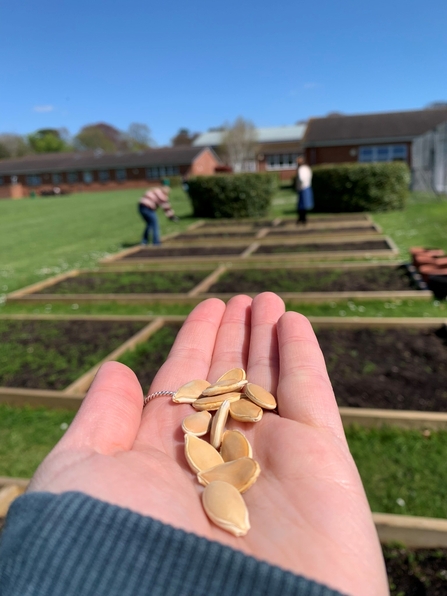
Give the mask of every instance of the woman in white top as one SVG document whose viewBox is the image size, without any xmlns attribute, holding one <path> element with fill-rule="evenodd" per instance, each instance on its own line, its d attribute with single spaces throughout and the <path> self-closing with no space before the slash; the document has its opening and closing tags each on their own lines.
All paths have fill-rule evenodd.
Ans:
<svg viewBox="0 0 447 596">
<path fill-rule="evenodd" d="M 307 218 L 307 211 L 313 209 L 314 203 L 313 193 L 311 184 L 312 180 L 312 170 L 305 162 L 304 157 L 297 157 L 297 164 L 296 187 L 298 195 L 298 200 L 297 207 L 298 215 L 297 224 L 306 224 Z"/>
</svg>

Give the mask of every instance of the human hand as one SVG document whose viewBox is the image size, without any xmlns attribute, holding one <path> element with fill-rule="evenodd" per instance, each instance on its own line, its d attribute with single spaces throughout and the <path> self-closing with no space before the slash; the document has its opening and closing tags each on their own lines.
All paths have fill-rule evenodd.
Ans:
<svg viewBox="0 0 447 596">
<path fill-rule="evenodd" d="M 149 391 L 174 390 L 189 380 L 203 378 L 212 382 L 232 367 L 244 367 L 250 380 L 277 395 L 279 416 L 267 411 L 260 422 L 248 426 L 230 420 L 227 426 L 243 430 L 253 447 L 254 457 L 261 465 L 261 474 L 254 486 L 244 495 L 250 517 L 251 529 L 245 537 L 237 538 L 214 526 L 204 513 L 199 495 L 202 489 L 185 460 L 181 420 L 191 412 L 191 406 L 174 404 L 168 397 L 154 398 L 142 412 L 142 391 L 133 371 L 118 363 L 108 363 L 101 368 L 77 415 L 64 436 L 37 471 L 29 490 L 58 493 L 75 490 L 233 547 L 257 558 L 316 580 L 350 595 L 380 596 L 388 593 L 383 561 L 370 511 L 356 467 L 350 455 L 322 355 L 309 322 L 296 312 L 284 313 L 284 304 L 276 294 L 264 293 L 253 299 L 241 295 L 230 300 L 227 305 L 216 299 L 205 300 L 194 309 L 182 327 L 167 360 L 156 375 Z"/>
</svg>

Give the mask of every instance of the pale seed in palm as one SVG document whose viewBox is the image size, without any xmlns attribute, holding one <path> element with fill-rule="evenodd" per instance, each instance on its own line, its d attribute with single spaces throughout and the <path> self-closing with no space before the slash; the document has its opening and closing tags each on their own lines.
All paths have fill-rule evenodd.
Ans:
<svg viewBox="0 0 447 596">
<path fill-rule="evenodd" d="M 197 379 L 189 382 L 180 387 L 176 392 L 172 398 L 175 403 L 193 403 L 202 393 L 206 388 L 210 386 L 209 382 L 205 380 Z"/>
<path fill-rule="evenodd" d="M 194 401 L 191 405 L 197 410 L 204 410 L 213 411 L 218 409 L 224 401 L 229 401 L 230 403 L 239 400 L 241 397 L 241 393 L 237 392 L 233 392 L 231 393 L 226 393 L 218 396 L 202 397 Z"/>
<path fill-rule="evenodd" d="M 214 416 L 211 424 L 210 435 L 210 443 L 215 449 L 219 449 L 222 441 L 222 437 L 225 429 L 225 425 L 227 421 L 228 416 L 230 407 L 230 402 L 226 399 L 221 405 Z"/>
<path fill-rule="evenodd" d="M 185 433 L 189 433 L 194 435 L 198 437 L 205 435 L 209 431 L 212 415 L 207 411 L 200 411 L 185 417 L 182 423 L 182 428 Z"/>
<path fill-rule="evenodd" d="M 250 528 L 249 516 L 247 508 L 242 496 L 236 488 L 230 484 L 220 481 L 213 481 L 205 487 L 202 497 L 202 501 L 205 512 L 211 521 L 219 527 L 227 531 L 236 536 L 245 536 Z"/>
<path fill-rule="evenodd" d="M 202 394 L 204 397 L 220 395 L 226 393 L 236 392 L 240 391 L 244 388 L 247 383 L 246 379 L 240 380 L 227 378 L 223 380 L 219 381 L 203 390 Z"/>
<path fill-rule="evenodd" d="M 244 389 L 244 395 L 252 401 L 257 405 L 265 409 L 272 410 L 276 408 L 277 404 L 275 397 L 269 392 L 262 387 L 258 385 L 251 383 L 247 383 Z"/>
<path fill-rule="evenodd" d="M 192 470 L 196 473 L 207 470 L 220 464 L 225 463 L 217 450 L 207 442 L 191 434 L 187 433 L 185 435 L 185 456 Z"/>
<path fill-rule="evenodd" d="M 234 419 L 243 422 L 256 422 L 260 421 L 263 415 L 263 409 L 248 399 L 241 399 L 237 401 L 230 404 L 230 416 Z"/>
<path fill-rule="evenodd" d="M 248 440 L 243 433 L 238 430 L 226 430 L 223 435 L 220 453 L 224 461 L 227 462 L 246 457 L 252 458 L 253 455 L 252 448 Z"/>
<path fill-rule="evenodd" d="M 216 382 L 217 383 L 222 382 L 220 381 L 231 379 L 237 381 L 241 381 L 246 380 L 246 371 L 241 368 L 233 368 L 222 375 Z"/>
<path fill-rule="evenodd" d="M 207 471 L 199 472 L 197 476 L 199 483 L 206 486 L 212 482 L 219 480 L 231 484 L 241 493 L 245 492 L 254 484 L 260 473 L 260 466 L 256 461 L 247 457 L 245 457 L 219 465 Z"/>
</svg>

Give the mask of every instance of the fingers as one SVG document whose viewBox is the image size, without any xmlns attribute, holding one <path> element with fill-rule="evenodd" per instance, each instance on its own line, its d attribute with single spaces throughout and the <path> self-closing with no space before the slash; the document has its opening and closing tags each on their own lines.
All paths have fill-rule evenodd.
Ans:
<svg viewBox="0 0 447 596">
<path fill-rule="evenodd" d="M 249 297 L 244 295 L 238 295 L 229 300 L 226 307 L 217 336 L 212 360 L 212 364 L 207 378 L 210 382 L 214 382 L 223 374 L 232 368 L 238 367 L 246 369 L 250 339 L 251 305 L 253 300 Z"/>
<path fill-rule="evenodd" d="M 77 449 L 90 448 L 102 454 L 112 454 L 121 450 L 127 450 L 131 448 L 140 425 L 142 406 L 142 394 L 141 387 L 135 374 L 126 366 L 117 362 L 108 362 L 100 368 L 75 418 L 58 446 L 65 448 Z"/>
<path fill-rule="evenodd" d="M 325 361 L 314 332 L 307 318 L 295 312 L 287 312 L 280 319 L 277 326 L 281 372 L 278 387 L 278 411 L 281 416 L 313 426 L 330 428 L 340 436 L 344 435 L 338 408 L 326 368 Z"/>
<path fill-rule="evenodd" d="M 276 325 L 278 320 L 284 313 L 285 308 L 284 303 L 280 297 L 273 293 L 266 292 L 256 296 L 253 300 L 251 322 L 251 336 L 247 370 L 248 380 L 276 394 L 279 372 L 279 364 L 278 343 Z"/>
</svg>

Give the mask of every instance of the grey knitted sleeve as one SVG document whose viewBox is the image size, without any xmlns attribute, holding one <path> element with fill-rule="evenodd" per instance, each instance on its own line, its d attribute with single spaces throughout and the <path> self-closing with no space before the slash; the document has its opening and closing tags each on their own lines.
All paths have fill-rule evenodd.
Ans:
<svg viewBox="0 0 447 596">
<path fill-rule="evenodd" d="M 15 501 L 9 510 L 4 530 L 0 537 L 0 596 L 239 596 L 341 596 L 338 592 L 219 544 L 172 527 L 117 506 L 113 506 L 80 493 L 70 492 L 60 495 L 45 493 L 28 493 Z"/>
</svg>

